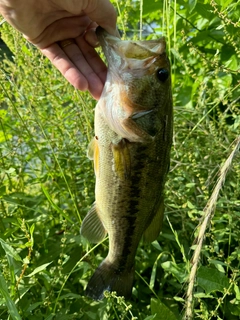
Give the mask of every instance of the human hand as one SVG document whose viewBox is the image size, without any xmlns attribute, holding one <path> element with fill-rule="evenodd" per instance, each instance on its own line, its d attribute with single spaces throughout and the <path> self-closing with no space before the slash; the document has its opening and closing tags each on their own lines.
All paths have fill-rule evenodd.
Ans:
<svg viewBox="0 0 240 320">
<path fill-rule="evenodd" d="M 88 90 L 95 99 L 99 99 L 105 82 L 107 69 L 94 48 L 97 46 L 97 39 L 95 33 L 95 28 L 99 25 L 111 34 L 116 35 L 116 12 L 109 0 L 44 0 L 0 0 L 0 12 L 11 25 L 23 33 L 26 39 L 38 47 L 41 51 L 75 88 L 83 91 Z M 61 47 L 61 40 L 74 39 L 74 41 L 63 41 Z"/>
</svg>

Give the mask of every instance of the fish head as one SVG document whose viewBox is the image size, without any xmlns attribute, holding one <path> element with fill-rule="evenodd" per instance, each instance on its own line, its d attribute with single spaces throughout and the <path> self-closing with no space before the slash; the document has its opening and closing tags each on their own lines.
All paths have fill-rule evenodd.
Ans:
<svg viewBox="0 0 240 320">
<path fill-rule="evenodd" d="M 170 63 L 166 53 L 166 43 L 164 38 L 154 40 L 142 41 L 122 40 L 114 36 L 110 35 L 103 29 L 98 26 L 97 33 L 99 41 L 107 60 L 108 66 L 108 73 L 106 83 L 106 89 L 109 83 L 118 88 L 118 95 L 122 106 L 127 105 L 129 113 L 134 113 L 134 109 L 139 107 L 143 109 L 157 108 L 165 103 L 171 96 L 171 76 Z"/>
</svg>

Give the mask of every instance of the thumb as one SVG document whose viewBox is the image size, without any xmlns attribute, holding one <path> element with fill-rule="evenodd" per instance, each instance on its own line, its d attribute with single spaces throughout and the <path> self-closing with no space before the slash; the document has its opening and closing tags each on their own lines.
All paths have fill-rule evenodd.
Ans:
<svg viewBox="0 0 240 320">
<path fill-rule="evenodd" d="M 114 7 L 109 1 L 110 0 L 95 0 L 97 1 L 88 0 L 88 4 L 84 10 L 83 10 L 86 15 L 93 21 L 95 22 L 103 28 L 110 34 L 114 35 L 115 36 L 119 36 L 118 32 L 116 27 L 117 15 L 116 11 Z"/>
</svg>

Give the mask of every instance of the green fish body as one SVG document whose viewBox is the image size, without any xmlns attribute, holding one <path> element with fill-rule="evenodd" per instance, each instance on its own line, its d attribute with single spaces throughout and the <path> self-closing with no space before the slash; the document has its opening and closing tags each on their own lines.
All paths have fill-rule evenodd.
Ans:
<svg viewBox="0 0 240 320">
<path fill-rule="evenodd" d="M 97 34 L 108 63 L 108 72 L 104 90 L 95 110 L 95 136 L 89 146 L 89 157 L 94 160 L 94 168 L 96 177 L 95 196 L 95 203 L 83 221 L 81 228 L 81 234 L 92 242 L 100 242 L 108 232 L 109 240 L 109 254 L 96 270 L 89 282 L 86 291 L 87 295 L 96 300 L 101 300 L 104 296 L 104 291 L 116 291 L 118 295 L 130 298 L 132 289 L 134 276 L 134 264 L 137 247 L 142 237 L 149 242 L 155 240 L 159 234 L 162 223 L 164 210 L 163 199 L 163 190 L 169 167 L 172 133 L 173 115 L 170 70 L 170 64 L 165 51 L 166 45 L 164 39 L 145 41 L 123 41 L 106 33 L 103 29 L 97 28 Z"/>
</svg>

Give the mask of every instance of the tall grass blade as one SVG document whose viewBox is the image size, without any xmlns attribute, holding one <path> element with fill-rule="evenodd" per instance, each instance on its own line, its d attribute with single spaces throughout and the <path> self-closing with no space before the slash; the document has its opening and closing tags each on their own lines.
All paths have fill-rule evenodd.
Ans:
<svg viewBox="0 0 240 320">
<path fill-rule="evenodd" d="M 227 174 L 232 164 L 234 158 L 239 150 L 240 146 L 240 136 L 238 136 L 232 144 L 235 145 L 233 150 L 219 172 L 219 177 L 217 181 L 216 185 L 211 196 L 208 201 L 203 211 L 204 213 L 202 221 L 199 226 L 199 231 L 197 239 L 195 240 L 196 246 L 192 259 L 192 266 L 188 282 L 189 282 L 188 287 L 186 301 L 186 311 L 184 319 L 189 320 L 193 319 L 193 306 L 194 302 L 193 298 L 194 284 L 196 278 L 198 263 L 200 256 L 204 238 L 206 230 L 214 214 L 215 207 L 218 199 L 219 193 L 223 187 Z"/>
</svg>

